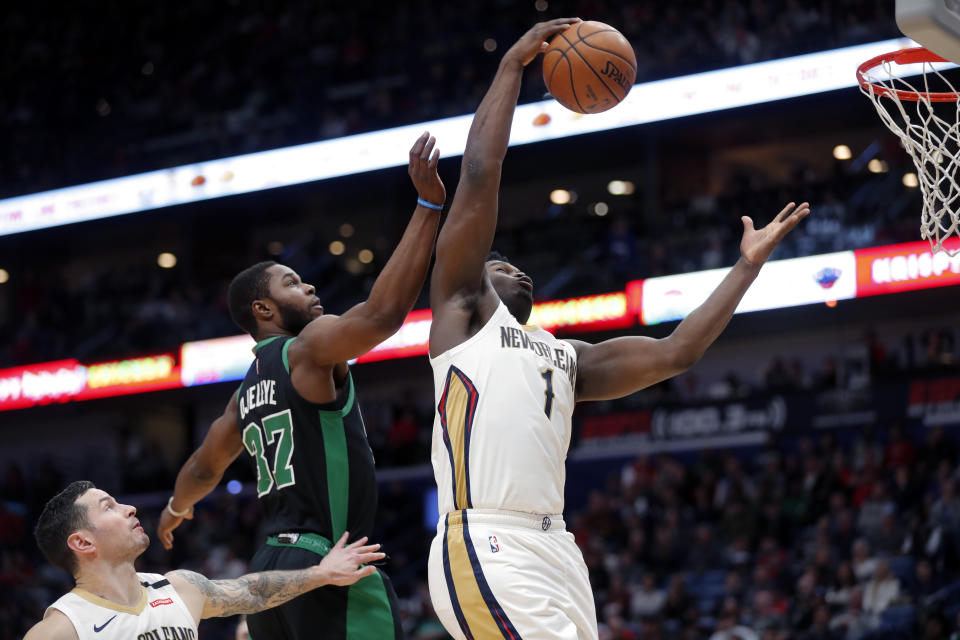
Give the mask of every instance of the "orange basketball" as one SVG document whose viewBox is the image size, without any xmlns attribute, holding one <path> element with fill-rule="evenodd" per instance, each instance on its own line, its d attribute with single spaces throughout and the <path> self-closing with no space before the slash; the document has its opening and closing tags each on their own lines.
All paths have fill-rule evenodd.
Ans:
<svg viewBox="0 0 960 640">
<path fill-rule="evenodd" d="M 543 74 L 547 89 L 558 102 L 570 110 L 581 113 L 598 113 L 608 110 L 624 99 L 634 83 L 636 74 L 636 59 L 632 46 L 620 32 L 606 24 L 594 21 L 587 21 L 572 25 L 554 37 L 544 55 L 543 62 Z"/>
</svg>

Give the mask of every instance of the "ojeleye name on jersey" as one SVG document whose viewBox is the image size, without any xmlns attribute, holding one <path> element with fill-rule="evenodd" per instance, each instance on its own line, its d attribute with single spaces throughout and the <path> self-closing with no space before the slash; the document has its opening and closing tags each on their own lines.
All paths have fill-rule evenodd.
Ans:
<svg viewBox="0 0 960 640">
<path fill-rule="evenodd" d="M 576 369 L 576 361 L 565 349 L 558 347 L 553 347 L 547 343 L 529 338 L 525 332 L 515 327 L 500 326 L 501 348 L 516 348 L 529 350 L 546 359 L 556 368 L 566 373 L 571 385 L 575 385 Z"/>
<path fill-rule="evenodd" d="M 276 385 L 276 381 L 271 379 L 264 379 L 247 389 L 238 399 L 240 418 L 243 419 L 249 411 L 257 407 L 267 404 L 277 405 L 275 395 Z"/>
</svg>

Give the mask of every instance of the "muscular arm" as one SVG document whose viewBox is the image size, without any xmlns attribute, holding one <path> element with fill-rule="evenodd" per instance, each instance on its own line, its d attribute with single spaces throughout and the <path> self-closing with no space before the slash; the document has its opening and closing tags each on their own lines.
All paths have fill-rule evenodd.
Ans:
<svg viewBox="0 0 960 640">
<path fill-rule="evenodd" d="M 518 97 L 524 68 L 546 44 L 545 40 L 574 22 L 570 19 L 559 19 L 536 25 L 505 54 L 489 89 L 480 104 L 471 124 L 461 165 L 461 175 L 448 217 L 438 238 L 436 262 L 431 279 L 430 300 L 433 317 L 430 340 L 431 355 L 439 354 L 463 340 L 471 318 L 481 324 L 494 312 L 498 303 L 496 296 L 488 282 L 483 267 L 492 244 L 497 222 L 498 198 L 502 164 L 507 151 L 512 120 Z M 477 310 L 481 318 L 472 318 Z"/>
<path fill-rule="evenodd" d="M 348 586 L 376 572 L 375 567 L 362 565 L 381 560 L 385 557 L 378 544 L 368 545 L 365 537 L 349 545 L 345 544 L 350 534 L 345 533 L 326 556 L 316 565 L 304 569 L 294 570 L 270 571 L 248 574 L 235 579 L 223 580 L 211 580 L 193 571 L 179 570 L 166 574 L 172 585 L 184 600 L 195 620 L 212 617 L 221 617 L 244 613 L 253 613 L 282 604 L 308 591 L 324 585 Z"/>
<path fill-rule="evenodd" d="M 599 400 L 619 398 L 676 375 L 692 367 L 724 330 L 744 295 L 775 247 L 810 211 L 806 202 L 795 208 L 791 202 L 763 229 L 755 230 L 751 218 L 743 217 L 744 233 L 741 243 L 741 258 L 702 305 L 685 318 L 669 336 L 660 340 L 639 336 L 615 338 L 593 345 L 578 341 L 571 341 L 578 353 L 577 384 L 577 400 Z"/>
<path fill-rule="evenodd" d="M 186 570 L 177 570 L 166 574 L 171 583 L 187 600 L 192 609 L 202 599 L 199 618 L 222 617 L 240 614 L 255 613 L 284 603 L 310 590 L 326 584 L 315 566 L 307 569 L 286 571 L 269 571 L 245 575 L 235 579 L 223 580 L 211 580 L 198 573 Z M 200 598 L 194 596 L 198 593 Z"/>
<path fill-rule="evenodd" d="M 213 422 L 202 444 L 193 453 L 178 473 L 173 494 L 172 508 L 178 512 L 189 511 L 188 515 L 183 517 L 175 517 L 165 508 L 162 513 L 158 527 L 158 535 L 163 546 L 169 550 L 172 546 L 173 537 L 172 532 L 186 517 L 192 518 L 192 507 L 215 488 L 219 483 L 226 468 L 233 462 L 243 449 L 243 445 L 238 424 L 238 409 L 235 394 L 227 404 L 223 414 Z"/>
<path fill-rule="evenodd" d="M 693 366 L 723 331 L 743 296 L 759 272 L 759 267 L 750 265 L 741 259 L 704 303 L 683 320 L 670 335 L 660 340 L 642 336 L 630 336 L 611 339 L 594 345 L 571 340 L 578 352 L 577 383 L 577 400 L 599 400 L 619 398 L 679 374 Z"/>
<path fill-rule="evenodd" d="M 435 314 L 443 311 L 442 306 L 457 295 L 468 297 L 473 296 L 481 289 L 483 282 L 483 264 L 492 244 L 497 222 L 498 194 L 503 160 L 506 154 L 513 115 L 519 94 L 524 67 L 516 57 L 506 56 L 501 62 L 491 86 L 480 104 L 471 124 L 462 161 L 460 178 L 447 220 L 438 238 L 436 263 L 431 280 L 431 304 Z"/>
<path fill-rule="evenodd" d="M 292 370 L 302 363 L 323 367 L 337 364 L 364 354 L 397 331 L 414 305 L 426 278 L 439 225 L 440 212 L 418 204 L 399 243 L 374 283 L 367 300 L 353 307 L 340 316 L 322 316 L 308 324 L 291 345 L 288 353 Z M 435 139 L 424 133 L 411 148 L 408 171 L 420 198 L 437 205 L 445 202 L 445 190 L 437 172 L 439 150 L 434 151 Z"/>
</svg>

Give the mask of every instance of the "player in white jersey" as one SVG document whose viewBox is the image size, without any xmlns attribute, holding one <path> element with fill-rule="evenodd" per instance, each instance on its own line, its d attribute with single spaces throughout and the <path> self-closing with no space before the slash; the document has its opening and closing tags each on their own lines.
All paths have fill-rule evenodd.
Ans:
<svg viewBox="0 0 960 640">
<path fill-rule="evenodd" d="M 118 503 L 111 496 L 86 481 L 75 481 L 48 502 L 39 518 L 34 536 L 48 561 L 72 574 L 77 586 L 48 607 L 43 619 L 26 634 L 25 640 L 196 640 L 199 619 L 257 612 L 282 604 L 308 591 L 327 584 L 349 585 L 375 572 L 375 567 L 362 565 L 382 559 L 385 555 L 376 551 L 380 545 L 365 545 L 365 537 L 346 547 L 346 533 L 320 563 L 303 570 L 259 572 L 228 580 L 210 580 L 192 571 L 176 570 L 165 575 L 135 572 L 134 562 L 149 546 L 149 538 L 136 518 L 136 508 Z"/>
<path fill-rule="evenodd" d="M 593 345 L 575 340 L 560 341 L 542 329 L 526 325 L 533 304 L 533 282 L 503 256 L 489 253 L 496 227 L 500 174 L 524 67 L 546 48 L 548 39 L 577 20 L 559 19 L 536 25 L 505 54 L 492 84 L 473 118 L 462 162 L 460 181 L 447 219 L 439 235 L 430 292 L 433 317 L 429 342 L 438 412 L 434 424 L 432 461 L 438 485 L 440 520 L 429 558 L 430 590 L 435 609 L 448 632 L 458 639 L 592 640 L 599 636 L 592 594 L 582 554 L 563 524 L 564 467 L 575 401 L 619 398 L 675 375 L 691 367 L 720 334 L 751 283 L 779 241 L 810 212 L 807 204 L 788 204 L 767 227 L 757 230 L 745 215 L 740 259 L 713 293 L 666 338 L 658 340 L 640 336 L 620 337 Z"/>
</svg>

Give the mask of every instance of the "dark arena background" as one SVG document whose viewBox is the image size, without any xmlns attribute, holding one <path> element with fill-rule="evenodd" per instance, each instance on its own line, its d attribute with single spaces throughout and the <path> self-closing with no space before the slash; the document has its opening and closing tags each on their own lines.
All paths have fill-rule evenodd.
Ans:
<svg viewBox="0 0 960 640">
<path fill-rule="evenodd" d="M 538 60 L 528 67 L 513 130 L 528 142 L 510 147 L 504 167 L 496 248 L 531 275 L 538 290 L 534 320 L 563 336 L 595 341 L 619 334 L 667 335 L 738 258 L 741 214 L 764 224 L 788 201 L 810 201 L 813 212 L 779 247 L 722 337 L 690 372 L 618 401 L 580 405 L 567 463 L 566 522 L 586 556 L 603 640 L 951 638 L 960 632 L 960 371 L 958 360 L 960 259 L 933 254 L 919 236 L 920 197 L 914 166 L 855 85 L 854 68 L 898 37 L 891 0 L 605 2 L 518 1 L 357 3 L 337 9 L 308 1 L 203 3 L 21 3 L 0 14 L 0 513 L 0 640 L 20 638 L 72 581 L 44 562 L 31 535 L 40 507 L 69 481 L 86 478 L 135 507 L 153 541 L 137 568 L 157 573 L 184 566 L 216 578 L 242 575 L 261 539 L 253 469 L 243 454 L 165 552 L 154 534 L 177 471 L 219 413 L 250 361 L 249 342 L 229 320 L 224 291 L 234 273 L 259 259 L 281 260 L 314 285 L 328 312 L 339 313 L 365 298 L 415 206 L 405 152 L 424 128 L 437 135 L 449 202 L 457 181 L 466 128 L 505 50 L 535 21 L 570 15 L 614 24 L 636 48 L 637 84 L 626 101 L 605 114 L 575 118 L 546 96 Z M 447 638 L 431 610 L 425 559 L 436 524 L 436 489 L 429 463 L 434 391 L 424 347 L 429 316 L 425 291 L 402 331 L 353 367 L 381 487 L 376 540 L 384 544 L 409 638 Z M 234 638 L 236 618 L 202 622 L 203 639 Z M 156 171 L 155 177 L 64 192 L 51 190 Z M 671 78 L 687 83 L 675 91 L 650 83 Z M 236 156 L 277 149 L 251 164 Z M 374 131 L 343 144 L 322 142 Z M 319 142 L 303 155 L 288 147 Z M 388 129 L 410 125 L 394 142 Z M 823 62 L 839 49 L 845 62 Z"/>
</svg>

